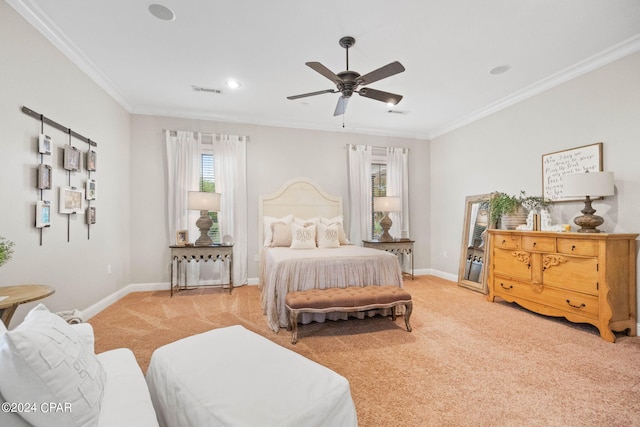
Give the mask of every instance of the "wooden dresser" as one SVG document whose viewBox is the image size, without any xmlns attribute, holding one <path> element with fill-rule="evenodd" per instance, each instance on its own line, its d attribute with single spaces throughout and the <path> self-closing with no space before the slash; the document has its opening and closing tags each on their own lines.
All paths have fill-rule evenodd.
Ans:
<svg viewBox="0 0 640 427">
<path fill-rule="evenodd" d="M 603 339 L 615 343 L 615 336 L 611 331 L 627 331 L 628 335 L 635 336 L 637 332 L 636 279 L 636 239 L 639 234 L 598 234 L 499 230 L 490 230 L 489 269 L 489 301 L 494 301 L 495 297 L 500 297 L 509 302 L 514 302 L 532 311 L 546 315 L 564 317 L 570 321 L 592 324 L 598 328 Z"/>
</svg>

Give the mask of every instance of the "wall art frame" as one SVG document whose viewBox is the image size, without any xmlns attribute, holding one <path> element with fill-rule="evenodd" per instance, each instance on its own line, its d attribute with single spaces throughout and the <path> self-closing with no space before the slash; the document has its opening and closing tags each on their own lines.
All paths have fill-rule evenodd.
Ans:
<svg viewBox="0 0 640 427">
<path fill-rule="evenodd" d="M 87 207 L 86 210 L 86 214 L 85 216 L 87 225 L 91 225 L 96 223 L 96 207 Z"/>
<path fill-rule="evenodd" d="M 52 151 L 51 152 L 52 142 L 52 138 L 49 136 L 44 134 L 40 134 L 38 140 L 38 153 L 43 154 L 50 155 Z"/>
<path fill-rule="evenodd" d="M 84 214 L 84 189 L 79 189 L 75 187 L 65 186 L 61 186 L 59 196 L 59 213 L 64 214 Z"/>
<path fill-rule="evenodd" d="M 70 171 L 78 171 L 80 166 L 80 151 L 75 147 L 70 145 L 64 146 L 64 150 L 63 169 Z"/>
<path fill-rule="evenodd" d="M 578 147 L 546 154 L 542 154 L 542 193 L 544 198 L 554 202 L 576 201 L 584 199 L 579 197 L 562 197 L 562 176 L 568 174 L 590 172 L 598 172 L 603 170 L 603 142 Z"/>
<path fill-rule="evenodd" d="M 96 180 L 94 179 L 88 179 L 86 182 L 85 194 L 86 200 L 96 200 L 97 197 L 96 192 Z"/>
<path fill-rule="evenodd" d="M 51 203 L 48 201 L 36 201 L 35 220 L 35 228 L 41 228 L 50 227 L 51 223 Z"/>
<path fill-rule="evenodd" d="M 97 152 L 93 150 L 89 150 L 86 154 L 87 158 L 86 163 L 87 171 L 96 171 L 97 169 Z"/>
<path fill-rule="evenodd" d="M 47 164 L 39 164 L 37 168 L 37 188 L 43 190 L 52 188 L 52 167 Z"/>
</svg>

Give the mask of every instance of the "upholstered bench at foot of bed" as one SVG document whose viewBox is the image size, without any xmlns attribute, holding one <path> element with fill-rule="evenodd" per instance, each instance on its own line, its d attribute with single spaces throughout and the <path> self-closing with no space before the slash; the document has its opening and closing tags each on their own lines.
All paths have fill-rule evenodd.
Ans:
<svg viewBox="0 0 640 427">
<path fill-rule="evenodd" d="M 314 289 L 302 291 L 291 292 L 286 295 L 285 304 L 289 314 L 289 322 L 288 329 L 292 330 L 292 344 L 297 343 L 297 324 L 298 314 L 303 312 L 312 313 L 347 312 L 354 312 L 385 308 L 392 308 L 392 319 L 396 321 L 396 307 L 405 306 L 404 318 L 407 331 L 411 332 L 410 317 L 412 310 L 412 304 L 411 295 L 403 289 L 395 286 L 350 286 L 352 287 L 340 288 Z"/>
</svg>

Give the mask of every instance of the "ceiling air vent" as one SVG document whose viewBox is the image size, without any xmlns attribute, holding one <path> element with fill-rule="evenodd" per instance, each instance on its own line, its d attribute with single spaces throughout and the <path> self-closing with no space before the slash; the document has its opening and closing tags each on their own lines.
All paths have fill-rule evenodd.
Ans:
<svg viewBox="0 0 640 427">
<path fill-rule="evenodd" d="M 199 92 L 206 92 L 218 94 L 222 94 L 222 91 L 218 89 L 208 88 L 192 85 L 193 90 Z"/>
<path fill-rule="evenodd" d="M 397 110 L 389 109 L 387 112 L 391 114 L 405 115 L 409 113 L 407 111 Z"/>
</svg>

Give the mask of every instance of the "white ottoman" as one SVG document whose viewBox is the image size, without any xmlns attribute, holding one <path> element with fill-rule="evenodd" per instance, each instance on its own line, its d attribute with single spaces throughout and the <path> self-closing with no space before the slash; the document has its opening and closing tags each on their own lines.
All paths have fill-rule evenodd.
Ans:
<svg viewBox="0 0 640 427">
<path fill-rule="evenodd" d="M 328 426 L 357 426 L 357 417 L 348 382 L 343 376 L 238 325 L 218 329 L 186 338 L 164 346 L 154 351 L 146 377 L 153 403 L 161 426 L 169 427 L 238 426 Z"/>
</svg>

